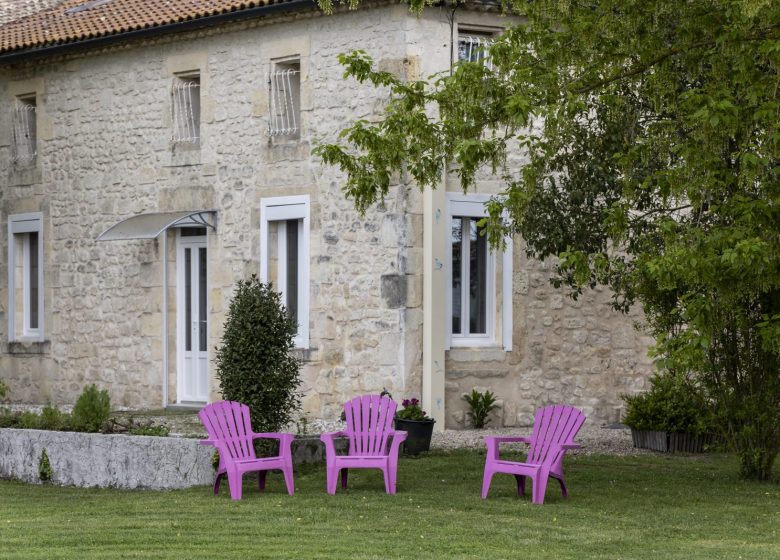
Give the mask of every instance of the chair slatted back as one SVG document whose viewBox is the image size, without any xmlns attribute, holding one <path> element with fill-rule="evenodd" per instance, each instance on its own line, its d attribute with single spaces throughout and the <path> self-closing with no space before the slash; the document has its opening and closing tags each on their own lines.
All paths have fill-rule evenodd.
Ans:
<svg viewBox="0 0 780 560">
<path fill-rule="evenodd" d="M 218 440 L 223 442 L 232 459 L 256 459 L 252 436 L 252 430 L 248 406 L 237 402 L 229 401 L 222 401 L 207 405 L 198 414 L 211 440 Z"/>
<path fill-rule="evenodd" d="M 377 456 L 386 454 L 386 449 L 397 405 L 392 399 L 375 395 L 365 395 L 346 402 L 344 406 L 347 424 L 347 431 L 350 447 L 349 455 Z"/>
<path fill-rule="evenodd" d="M 527 462 L 535 464 L 543 464 L 556 461 L 558 453 L 551 453 L 551 444 L 566 444 L 573 443 L 574 438 L 585 421 L 585 416 L 579 409 L 565 405 L 553 405 L 538 410 L 535 417 L 531 448 L 530 446 Z"/>
</svg>

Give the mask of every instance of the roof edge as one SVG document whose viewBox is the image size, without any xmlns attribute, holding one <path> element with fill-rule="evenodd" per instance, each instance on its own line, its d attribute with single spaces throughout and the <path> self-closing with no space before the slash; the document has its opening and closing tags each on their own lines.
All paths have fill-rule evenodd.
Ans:
<svg viewBox="0 0 780 560">
<path fill-rule="evenodd" d="M 78 40 L 21 50 L 15 50 L 0 54 L 0 63 L 13 62 L 67 53 L 101 47 L 123 42 L 166 34 L 186 31 L 228 23 L 278 13 L 301 11 L 318 7 L 316 0 L 269 0 L 273 3 L 173 23 L 105 35 L 84 40 Z"/>
</svg>

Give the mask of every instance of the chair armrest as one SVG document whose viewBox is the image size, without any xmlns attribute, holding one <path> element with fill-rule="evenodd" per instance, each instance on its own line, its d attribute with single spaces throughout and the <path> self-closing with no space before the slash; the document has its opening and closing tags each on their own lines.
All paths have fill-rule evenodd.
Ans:
<svg viewBox="0 0 780 560">
<path fill-rule="evenodd" d="M 400 442 L 398 443 L 405 441 L 408 435 L 408 431 L 398 431 L 392 430 L 388 432 L 388 436 L 392 436 L 393 440 L 397 440 Z"/>
<path fill-rule="evenodd" d="M 570 444 L 564 444 L 560 445 L 560 448 L 566 450 L 580 449 L 583 447 L 579 444 L 572 443 Z"/>
<path fill-rule="evenodd" d="M 252 439 L 266 438 L 267 439 L 282 439 L 287 437 L 294 438 L 294 434 L 288 433 L 252 433 Z"/>
<path fill-rule="evenodd" d="M 203 440 L 199 440 L 198 443 L 200 445 L 207 445 L 216 446 L 217 444 L 217 440 L 213 440 L 205 439 Z"/>
<path fill-rule="evenodd" d="M 498 443 L 526 443 L 531 444 L 532 441 L 530 437 L 522 436 L 485 436 L 485 441 L 490 440 L 496 441 Z"/>
<path fill-rule="evenodd" d="M 336 437 L 347 437 L 348 435 L 346 431 L 336 431 L 334 432 L 326 432 L 321 434 L 320 440 L 324 442 L 327 440 L 333 441 Z"/>
</svg>

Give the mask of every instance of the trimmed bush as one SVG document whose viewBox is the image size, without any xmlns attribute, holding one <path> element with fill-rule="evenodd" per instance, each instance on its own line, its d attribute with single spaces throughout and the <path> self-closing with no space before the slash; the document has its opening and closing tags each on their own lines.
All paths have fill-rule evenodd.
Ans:
<svg viewBox="0 0 780 560">
<path fill-rule="evenodd" d="M 108 421 L 110 416 L 110 399 L 107 390 L 98 390 L 96 385 L 92 384 L 87 387 L 77 400 L 72 413 L 72 424 L 75 431 L 94 432 L 99 432 Z"/>
<path fill-rule="evenodd" d="M 714 429 L 712 415 L 699 391 L 685 378 L 669 373 L 663 373 L 652 376 L 650 391 L 636 395 L 626 395 L 622 397 L 626 404 L 625 424 L 636 430 L 661 431 L 672 433 L 685 433 L 696 435 L 712 433 Z"/>
<path fill-rule="evenodd" d="M 216 372 L 224 399 L 241 402 L 249 406 L 253 429 L 258 432 L 275 432 L 287 426 L 300 406 L 300 397 L 298 393 L 300 361 L 291 354 L 297 326 L 281 303 L 281 299 L 270 283 L 264 284 L 254 275 L 247 280 L 239 281 L 228 311 L 221 343 L 216 352 Z"/>
</svg>

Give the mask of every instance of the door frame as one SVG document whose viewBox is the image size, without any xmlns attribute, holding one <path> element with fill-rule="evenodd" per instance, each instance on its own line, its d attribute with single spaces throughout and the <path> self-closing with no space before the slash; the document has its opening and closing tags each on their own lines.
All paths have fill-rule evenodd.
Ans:
<svg viewBox="0 0 780 560">
<path fill-rule="evenodd" d="M 208 288 L 209 284 L 208 275 L 209 270 L 208 261 L 208 235 L 196 236 L 182 236 L 181 228 L 177 228 L 176 265 L 176 361 L 177 365 L 176 380 L 176 403 L 181 404 L 209 402 L 210 385 L 209 381 L 210 377 L 209 365 L 210 361 L 210 355 L 208 341 L 210 322 L 208 310 L 210 309 L 210 296 Z M 185 374 L 185 329 L 191 325 L 185 325 L 184 315 L 185 303 L 185 289 L 184 252 L 185 248 L 195 249 L 206 248 L 206 352 L 206 391 L 203 400 L 186 400 L 182 398 Z M 193 339 L 192 344 L 194 348 L 196 341 Z"/>
</svg>

